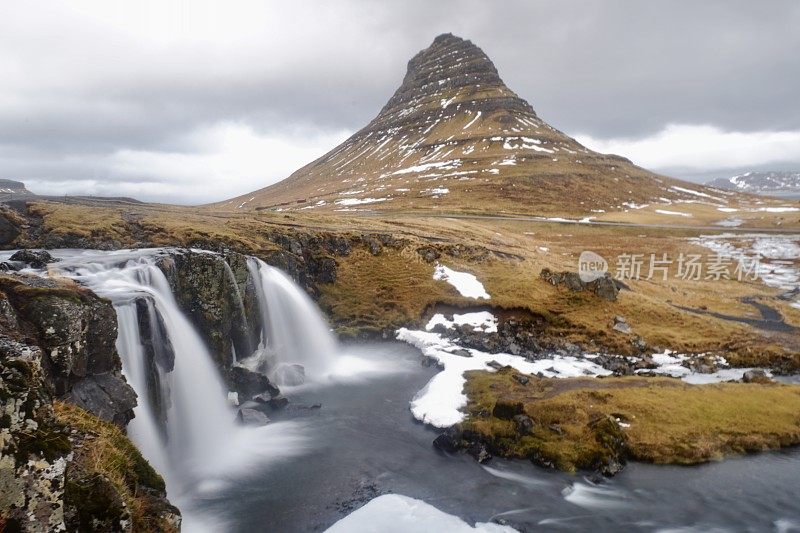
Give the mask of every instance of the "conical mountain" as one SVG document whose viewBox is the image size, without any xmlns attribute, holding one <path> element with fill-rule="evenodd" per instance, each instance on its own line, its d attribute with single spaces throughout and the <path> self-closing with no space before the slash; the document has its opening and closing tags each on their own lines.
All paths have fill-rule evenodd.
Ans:
<svg viewBox="0 0 800 533">
<path fill-rule="evenodd" d="M 340 145 L 277 184 L 217 205 L 232 208 L 270 208 L 278 210 L 351 211 L 366 209 L 395 210 L 439 209 L 449 211 L 495 213 L 580 213 L 618 208 L 627 202 L 642 203 L 654 198 L 676 196 L 669 187 L 682 182 L 653 174 L 620 157 L 593 152 L 540 119 L 532 107 L 504 84 L 492 62 L 477 45 L 450 34 L 444 34 L 411 59 L 402 84 L 375 119 Z"/>
</svg>

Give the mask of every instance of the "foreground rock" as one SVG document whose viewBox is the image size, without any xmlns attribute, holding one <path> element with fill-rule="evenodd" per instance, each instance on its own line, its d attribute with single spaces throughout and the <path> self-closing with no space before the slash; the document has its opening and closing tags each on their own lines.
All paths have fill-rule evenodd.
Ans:
<svg viewBox="0 0 800 533">
<path fill-rule="evenodd" d="M 84 289 L 50 280 L 21 276 L 2 276 L 0 284 L 0 456 L 0 528 L 9 531 L 178 531 L 180 524 L 180 513 L 167 502 L 163 480 L 142 457 L 120 429 L 131 417 L 137 398 L 120 373 L 120 361 L 114 346 L 116 335 L 116 318 L 110 303 Z"/>
</svg>

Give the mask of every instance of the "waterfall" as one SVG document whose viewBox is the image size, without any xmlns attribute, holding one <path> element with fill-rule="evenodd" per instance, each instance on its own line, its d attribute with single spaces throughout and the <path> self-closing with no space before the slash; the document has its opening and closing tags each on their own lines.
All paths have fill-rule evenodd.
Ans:
<svg viewBox="0 0 800 533">
<path fill-rule="evenodd" d="M 314 303 L 305 292 L 284 273 L 256 258 L 248 258 L 248 267 L 255 285 L 261 319 L 261 340 L 258 352 L 248 361 L 242 362 L 250 368 L 268 372 L 277 385 L 296 385 L 305 380 L 320 380 L 330 371 L 337 355 L 337 346 L 328 326 Z"/>
<path fill-rule="evenodd" d="M 165 478 L 169 495 L 186 516 L 188 510 L 197 511 L 197 500 L 206 490 L 221 490 L 225 479 L 238 475 L 266 462 L 302 452 L 305 448 L 299 424 L 294 422 L 271 423 L 262 427 L 244 427 L 235 422 L 235 412 L 227 399 L 227 390 L 205 344 L 177 303 L 166 277 L 156 263 L 166 253 L 163 249 L 107 252 L 88 251 L 57 254 L 63 260 L 56 265 L 58 274 L 70 277 L 112 301 L 117 314 L 118 328 L 117 348 L 122 360 L 124 375 L 139 396 L 134 418 L 128 425 L 128 434 L 144 455 Z M 151 339 L 142 337 L 142 317 L 147 317 Z M 168 369 L 162 360 L 167 350 L 174 358 L 173 367 Z M 153 398 L 160 399 L 161 406 L 154 405 Z M 291 293 L 288 288 L 280 294 Z M 274 281 L 264 283 L 271 287 Z"/>
</svg>

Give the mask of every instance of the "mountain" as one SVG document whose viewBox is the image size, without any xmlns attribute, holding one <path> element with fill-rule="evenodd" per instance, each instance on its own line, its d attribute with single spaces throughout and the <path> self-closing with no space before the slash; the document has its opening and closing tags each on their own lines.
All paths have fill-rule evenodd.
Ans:
<svg viewBox="0 0 800 533">
<path fill-rule="evenodd" d="M 656 199 L 694 198 L 670 187 L 686 183 L 657 175 L 638 167 L 622 157 L 595 153 L 543 121 L 531 106 L 503 83 L 492 61 L 472 42 L 445 33 L 411 59 L 401 85 L 373 121 L 331 151 L 292 174 L 282 182 L 216 205 L 221 208 L 330 211 L 438 209 L 468 212 L 517 213 L 578 213 L 619 208 L 625 203 L 639 204 Z"/>
<path fill-rule="evenodd" d="M 723 189 L 769 195 L 800 195 L 800 172 L 784 171 L 754 171 L 727 178 L 718 178 L 708 182 L 707 186 Z"/>
<path fill-rule="evenodd" d="M 0 179 L 0 202 L 10 200 L 34 198 L 35 194 L 26 189 L 25 184 L 22 182 L 6 179 Z"/>
</svg>

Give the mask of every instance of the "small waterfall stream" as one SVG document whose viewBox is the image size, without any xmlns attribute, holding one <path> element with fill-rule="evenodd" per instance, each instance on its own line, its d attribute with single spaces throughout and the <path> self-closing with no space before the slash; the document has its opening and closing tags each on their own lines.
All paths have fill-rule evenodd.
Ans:
<svg viewBox="0 0 800 533">
<path fill-rule="evenodd" d="M 262 328 L 259 349 L 250 360 L 242 362 L 250 368 L 263 371 L 270 367 L 270 377 L 279 385 L 299 385 L 306 379 L 313 381 L 322 379 L 330 370 L 337 353 L 336 343 L 327 325 L 310 297 L 284 273 L 251 256 L 248 260 L 248 267 L 256 288 Z"/>
</svg>

